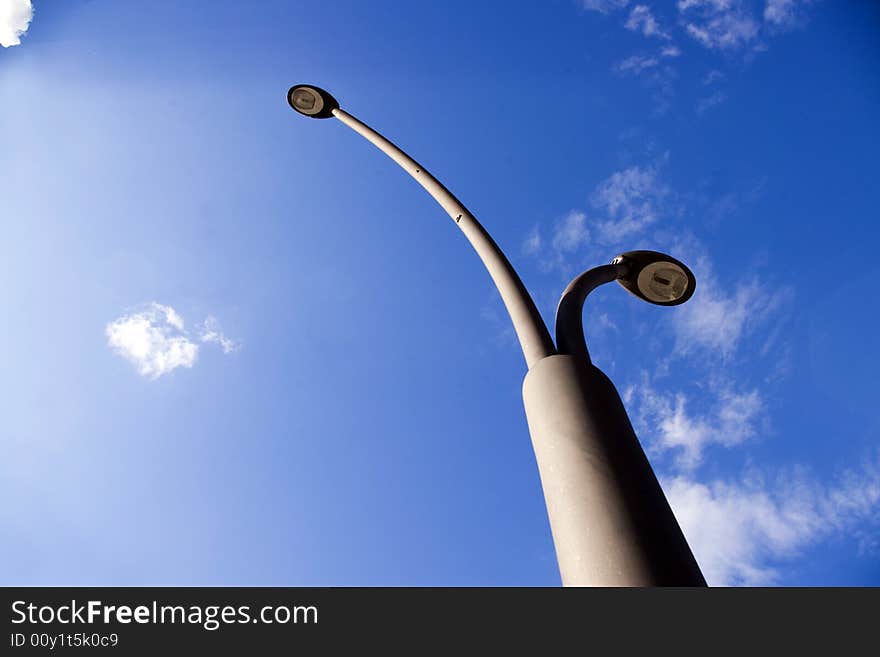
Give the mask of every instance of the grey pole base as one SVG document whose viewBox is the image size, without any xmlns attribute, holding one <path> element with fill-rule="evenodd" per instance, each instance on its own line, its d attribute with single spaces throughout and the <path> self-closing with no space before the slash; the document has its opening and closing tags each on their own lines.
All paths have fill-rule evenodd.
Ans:
<svg viewBox="0 0 880 657">
<path fill-rule="evenodd" d="M 528 372 L 523 383 L 523 399 L 541 479 L 563 585 L 568 586 L 703 586 L 707 585 L 634 432 L 619 395 L 610 380 L 595 367 L 570 355 L 551 355 L 539 361 Z"/>
</svg>

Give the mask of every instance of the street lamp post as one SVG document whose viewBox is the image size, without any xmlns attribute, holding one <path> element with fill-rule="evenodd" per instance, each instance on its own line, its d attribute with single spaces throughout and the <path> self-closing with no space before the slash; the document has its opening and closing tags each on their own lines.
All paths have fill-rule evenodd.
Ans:
<svg viewBox="0 0 880 657">
<path fill-rule="evenodd" d="M 696 281 L 687 267 L 670 256 L 650 251 L 634 251 L 617 256 L 612 263 L 583 273 L 566 288 L 557 311 L 555 345 L 533 301 L 513 267 L 490 235 L 456 197 L 422 166 L 386 138 L 345 111 L 328 92 L 310 85 L 296 85 L 288 91 L 288 103 L 299 113 L 312 118 L 336 118 L 375 145 L 415 179 L 455 221 L 481 259 L 497 287 L 513 323 L 528 369 L 523 385 L 524 406 L 539 470 L 563 585 L 570 586 L 705 586 L 705 581 L 634 432 L 620 398 L 611 381 L 591 363 L 585 343 L 582 322 L 583 305 L 589 292 L 599 285 L 616 280 L 634 295 L 658 305 L 678 305 L 692 296 Z"/>
</svg>

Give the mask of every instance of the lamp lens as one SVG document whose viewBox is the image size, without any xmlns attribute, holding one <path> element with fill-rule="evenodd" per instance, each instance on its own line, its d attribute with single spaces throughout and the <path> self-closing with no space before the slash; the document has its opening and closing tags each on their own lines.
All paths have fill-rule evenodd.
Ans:
<svg viewBox="0 0 880 657">
<path fill-rule="evenodd" d="M 306 88 L 301 88 L 294 91 L 292 95 L 292 101 L 295 108 L 305 114 L 314 114 L 319 113 L 323 106 L 322 100 L 318 94 L 311 90 Z"/>
<path fill-rule="evenodd" d="M 660 303 L 674 301 L 681 298 L 686 292 L 689 284 L 688 275 L 676 264 L 669 262 L 655 262 L 645 267 L 639 274 L 637 283 L 640 291 L 648 300 Z"/>
</svg>

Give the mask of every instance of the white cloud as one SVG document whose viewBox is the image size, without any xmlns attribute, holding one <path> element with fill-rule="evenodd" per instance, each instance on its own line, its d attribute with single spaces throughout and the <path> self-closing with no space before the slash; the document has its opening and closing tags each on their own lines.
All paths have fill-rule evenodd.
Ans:
<svg viewBox="0 0 880 657">
<path fill-rule="evenodd" d="M 667 39 L 669 38 L 668 33 L 661 28 L 658 22 L 647 5 L 636 5 L 630 12 L 629 16 L 624 25 L 628 30 L 639 32 L 646 37 L 657 37 Z"/>
<path fill-rule="evenodd" d="M 597 11 L 601 13 L 606 14 L 612 11 L 623 8 L 628 4 L 629 0 L 582 0 L 582 6 L 587 10 Z"/>
<path fill-rule="evenodd" d="M 615 173 L 598 185 L 592 199 L 593 206 L 604 210 L 609 218 L 599 223 L 598 230 L 599 239 L 604 243 L 613 244 L 619 242 L 624 238 L 639 232 L 657 220 L 661 203 L 670 193 L 668 188 L 660 182 L 656 166 L 639 167 L 634 166 Z"/>
<path fill-rule="evenodd" d="M 709 584 L 719 586 L 741 585 L 752 586 L 772 584 L 778 577 L 777 571 L 768 564 L 768 557 L 781 556 L 804 545 L 817 532 L 815 515 L 805 511 L 801 501 L 785 496 L 774 496 L 753 482 L 733 483 L 717 481 L 706 484 L 684 477 L 676 477 L 665 485 L 668 499 Z"/>
<path fill-rule="evenodd" d="M 703 79 L 702 83 L 707 86 L 712 84 L 724 77 L 723 73 L 717 70 L 710 70 Z"/>
<path fill-rule="evenodd" d="M 524 255 L 536 255 L 541 250 L 543 242 L 538 226 L 535 226 L 531 232 L 524 241 L 522 248 Z"/>
<path fill-rule="evenodd" d="M 538 227 L 534 228 L 523 242 L 522 249 L 525 254 L 535 257 L 544 271 L 558 270 L 568 272 L 570 255 L 593 243 L 605 249 L 620 246 L 624 239 L 641 231 L 656 220 L 665 206 L 665 200 L 672 193 L 659 179 L 657 167 L 653 166 L 634 166 L 617 172 L 597 185 L 591 199 L 592 205 L 606 216 L 591 228 L 588 224 L 588 216 L 583 212 L 574 209 L 554 224 L 549 240 L 545 241 Z"/>
<path fill-rule="evenodd" d="M 740 0 L 680 0 L 677 6 L 682 15 L 686 16 L 685 32 L 709 49 L 731 50 L 746 46 L 758 38 L 760 31 L 760 25 L 742 5 Z"/>
<path fill-rule="evenodd" d="M 647 86 L 653 89 L 652 99 L 654 102 L 653 114 L 659 116 L 665 114 L 671 106 L 673 98 L 675 94 L 674 83 L 678 76 L 676 70 L 669 66 L 665 66 L 657 68 L 653 71 Z"/>
<path fill-rule="evenodd" d="M 773 311 L 781 307 L 790 295 L 789 288 L 770 289 L 756 280 L 740 283 L 732 292 L 727 292 L 718 284 L 708 260 L 704 256 L 694 259 L 692 266 L 698 282 L 694 296 L 685 304 L 680 307 L 671 319 L 676 335 L 675 351 L 679 356 L 699 351 L 705 355 L 718 356 L 725 360 L 732 356 L 742 338 L 763 323 Z"/>
<path fill-rule="evenodd" d="M 836 532 L 850 531 L 864 548 L 871 549 L 880 515 L 880 469 L 875 462 L 869 462 L 862 471 L 845 473 L 833 486 L 822 486 L 797 468 L 781 473 L 776 482 L 768 482 L 759 474 L 749 473 L 740 481 L 716 481 L 702 483 L 685 476 L 664 479 L 664 488 L 669 501 L 708 582 L 715 586 L 738 585 L 755 586 L 776 584 L 779 579 L 778 563 L 794 557 L 801 551 Z"/>
<path fill-rule="evenodd" d="M 554 249 L 560 252 L 571 252 L 576 250 L 588 241 L 589 237 L 589 232 L 586 226 L 586 216 L 583 212 L 572 211 L 558 222 L 555 228 L 552 242 Z"/>
<path fill-rule="evenodd" d="M 802 8 L 815 0 L 766 0 L 763 12 L 763 24 L 741 0 L 679 0 L 677 6 L 686 32 L 707 48 L 725 51 L 729 51 L 750 46 L 756 51 L 764 48 L 760 41 L 761 36 L 795 27 L 804 22 Z"/>
<path fill-rule="evenodd" d="M 683 11 L 695 8 L 708 8 L 717 11 L 724 11 L 729 9 L 736 4 L 739 0 L 678 0 L 677 5 L 679 11 Z"/>
<path fill-rule="evenodd" d="M 687 23 L 686 28 L 687 33 L 707 48 L 725 50 L 741 47 L 755 40 L 759 32 L 758 24 L 749 16 L 732 12 L 716 16 L 701 23 Z"/>
<path fill-rule="evenodd" d="M 200 346 L 192 341 L 185 329 L 184 319 L 171 307 L 154 302 L 147 305 L 143 310 L 122 316 L 106 325 L 105 332 L 109 346 L 113 351 L 133 364 L 140 375 L 153 380 L 180 367 L 192 368 L 197 359 Z M 200 341 L 219 344 L 226 354 L 238 348 L 236 344 L 221 333 L 215 319 L 210 316 L 201 326 Z"/>
<path fill-rule="evenodd" d="M 162 306 L 158 304 L 153 304 L 164 313 L 166 322 L 174 328 L 180 331 L 185 331 L 184 322 L 181 316 L 170 306 Z"/>
<path fill-rule="evenodd" d="M 646 382 L 636 388 L 630 388 L 627 392 L 628 401 L 636 406 L 634 417 L 640 428 L 640 433 L 646 437 L 653 452 L 675 451 L 677 466 L 685 470 L 694 470 L 702 461 L 705 449 L 710 445 L 716 444 L 730 447 L 741 444 L 756 435 L 756 425 L 761 416 L 764 404 L 757 390 L 737 393 L 725 388 L 718 393 L 711 408 L 702 414 L 688 412 L 689 397 L 682 393 L 663 395 Z M 704 391 L 701 396 L 707 397 Z"/>
<path fill-rule="evenodd" d="M 676 4 L 679 15 L 677 25 L 662 26 L 649 3 L 631 4 L 625 0 L 582 0 L 584 8 L 606 14 L 630 7 L 623 25 L 626 29 L 650 37 L 671 40 L 674 32 L 683 31 L 706 48 L 726 52 L 741 50 L 755 52 L 766 49 L 764 38 L 798 26 L 805 22 L 803 7 L 813 4 L 816 0 L 765 0 L 762 16 L 757 14 L 751 0 L 679 0 Z M 628 70 L 619 66 L 629 61 L 629 68 L 637 73 L 652 65 L 649 57 L 627 59 L 616 67 L 618 71 Z M 660 50 L 661 57 L 677 57 L 682 53 L 678 47 L 671 45 Z M 640 62 L 648 65 L 637 68 Z"/>
<path fill-rule="evenodd" d="M 148 308 L 141 312 L 122 316 L 107 325 L 105 331 L 109 345 L 114 352 L 130 361 L 141 375 L 154 380 L 178 367 L 192 367 L 198 355 L 198 345 L 190 341 L 183 331 L 182 321 L 173 308 L 153 302 Z"/>
<path fill-rule="evenodd" d="M 701 347 L 717 352 L 723 357 L 728 357 L 733 353 L 744 331 L 750 310 L 755 303 L 759 301 L 765 291 L 756 284 L 742 285 L 734 292 L 729 294 L 718 288 L 712 279 L 702 275 L 694 296 L 689 303 L 681 308 L 674 321 L 677 335 L 677 351 L 687 353 Z"/>
<path fill-rule="evenodd" d="M 634 55 L 621 61 L 615 65 L 615 70 L 619 73 L 623 74 L 630 73 L 637 75 L 643 71 L 658 65 L 660 61 L 655 57 L 649 57 Z"/>
<path fill-rule="evenodd" d="M 216 318 L 210 316 L 206 318 L 201 327 L 199 338 L 203 343 L 213 343 L 221 346 L 224 353 L 231 353 L 239 348 L 238 344 L 223 334 Z"/>
<path fill-rule="evenodd" d="M 645 87 L 652 90 L 652 99 L 654 103 L 654 114 L 662 115 L 670 108 L 672 99 L 675 95 L 674 82 L 678 76 L 676 70 L 668 65 L 662 65 L 660 57 L 672 58 L 677 57 L 681 54 L 679 49 L 673 45 L 662 49 L 658 55 L 653 56 L 633 55 L 616 63 L 613 67 L 614 71 L 621 75 L 641 76 Z"/>
<path fill-rule="evenodd" d="M 767 0 L 763 14 L 764 20 L 769 23 L 777 27 L 784 28 L 795 27 L 802 19 L 799 8 L 807 4 L 811 4 L 812 0 Z"/>
<path fill-rule="evenodd" d="M 33 7 L 30 0 L 0 0 L 0 44 L 5 48 L 21 44 L 20 37 L 26 32 L 33 17 Z"/>
<path fill-rule="evenodd" d="M 697 115 L 702 115 L 708 110 L 721 104 L 727 99 L 727 95 L 720 91 L 718 91 L 706 97 L 699 99 L 696 108 Z"/>
<path fill-rule="evenodd" d="M 587 219 L 583 212 L 572 210 L 554 224 L 549 243 L 546 246 L 538 227 L 534 228 L 524 241 L 522 249 L 525 254 L 538 258 L 540 267 L 546 271 L 557 269 L 564 272 L 568 270 L 567 256 L 576 251 L 590 240 L 590 232 L 586 225 Z"/>
</svg>

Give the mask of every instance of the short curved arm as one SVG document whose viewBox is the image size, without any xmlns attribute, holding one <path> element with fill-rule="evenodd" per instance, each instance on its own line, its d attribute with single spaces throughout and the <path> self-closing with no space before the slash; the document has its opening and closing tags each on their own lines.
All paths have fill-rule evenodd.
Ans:
<svg viewBox="0 0 880 657">
<path fill-rule="evenodd" d="M 529 368 L 545 357 L 557 353 L 551 337 L 531 297 L 507 258 L 485 229 L 452 193 L 418 163 L 385 137 L 343 110 L 337 108 L 332 111 L 333 116 L 368 140 L 394 161 L 410 175 L 435 199 L 457 224 L 479 256 L 493 279 L 511 318 L 527 364 Z"/>
<path fill-rule="evenodd" d="M 567 287 L 563 293 L 557 309 L 556 318 L 556 336 L 559 353 L 584 358 L 587 363 L 591 362 L 586 344 L 583 327 L 583 309 L 586 298 L 597 287 L 626 275 L 627 267 L 623 264 L 610 264 L 593 268 L 576 277 Z"/>
</svg>

